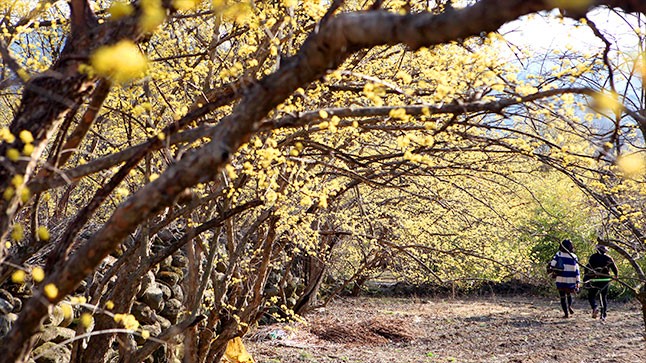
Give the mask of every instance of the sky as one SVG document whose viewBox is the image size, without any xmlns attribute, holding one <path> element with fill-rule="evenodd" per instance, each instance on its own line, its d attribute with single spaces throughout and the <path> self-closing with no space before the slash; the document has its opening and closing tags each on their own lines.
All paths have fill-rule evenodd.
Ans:
<svg viewBox="0 0 646 363">
<path fill-rule="evenodd" d="M 558 10 L 541 15 L 532 15 L 504 25 L 500 30 L 507 40 L 518 46 L 529 47 L 535 51 L 551 51 L 555 49 L 565 49 L 569 46 L 574 50 L 584 52 L 603 48 L 603 43 L 595 36 L 590 28 L 586 26 L 575 27 L 576 21 L 567 18 L 562 20 L 558 19 Z M 609 9 L 597 9 L 587 15 L 612 42 L 616 41 L 624 51 L 635 50 L 636 38 L 634 29 L 638 27 L 637 17 L 631 16 L 623 19 Z M 646 32 L 642 23 L 642 34 Z"/>
<path fill-rule="evenodd" d="M 543 66 L 543 55 L 552 53 L 556 50 L 562 52 L 566 51 L 578 54 L 598 54 L 604 49 L 605 45 L 593 32 L 588 26 L 574 20 L 560 18 L 558 10 L 547 13 L 525 17 L 504 25 L 499 31 L 508 42 L 519 48 L 530 50 L 534 60 L 524 60 L 522 73 L 534 74 L 538 68 Z M 643 36 L 646 32 L 645 19 L 632 15 L 620 16 L 610 9 L 604 8 L 594 10 L 587 15 L 594 22 L 601 32 L 612 44 L 609 58 L 614 65 L 620 64 L 625 71 L 634 66 L 634 61 L 639 52 L 637 31 Z M 632 90 L 625 93 L 624 104 L 633 110 L 640 105 L 641 78 L 632 78 L 630 84 L 636 87 Z M 620 73 L 615 72 L 615 80 L 618 93 L 623 95 L 628 85 L 626 78 L 622 77 Z M 601 118 L 594 121 L 599 128 L 612 127 L 610 122 Z M 508 55 L 510 62 L 518 62 L 511 50 Z M 601 80 L 605 80 L 608 72 L 597 74 Z M 556 64 L 558 57 L 553 57 L 546 64 Z M 604 88 L 608 90 L 607 83 Z"/>
</svg>

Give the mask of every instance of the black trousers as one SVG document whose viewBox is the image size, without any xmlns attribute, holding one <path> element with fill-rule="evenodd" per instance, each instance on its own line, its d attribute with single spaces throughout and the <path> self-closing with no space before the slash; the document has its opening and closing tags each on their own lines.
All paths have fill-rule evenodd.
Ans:
<svg viewBox="0 0 646 363">
<path fill-rule="evenodd" d="M 572 300 L 572 296 L 570 292 L 568 292 L 559 289 L 558 291 L 559 293 L 561 306 L 566 316 L 568 316 L 571 310 Z"/>
<path fill-rule="evenodd" d="M 609 282 L 603 281 L 599 282 L 590 282 L 588 290 L 588 300 L 592 309 L 596 309 L 598 305 L 598 301 L 600 300 L 600 307 L 601 317 L 605 318 L 607 310 L 607 299 L 609 288 Z"/>
</svg>

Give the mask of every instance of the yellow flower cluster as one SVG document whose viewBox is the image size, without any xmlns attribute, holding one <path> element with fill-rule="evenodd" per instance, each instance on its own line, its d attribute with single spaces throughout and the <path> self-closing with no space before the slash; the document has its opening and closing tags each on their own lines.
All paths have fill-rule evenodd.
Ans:
<svg viewBox="0 0 646 363">
<path fill-rule="evenodd" d="M 131 15 L 134 11 L 134 7 L 130 4 L 123 2 L 119 1 L 112 4 L 108 10 L 108 12 L 111 16 L 110 20 L 118 20 L 124 17 Z"/>
<path fill-rule="evenodd" d="M 127 329 L 132 330 L 136 330 L 140 325 L 139 321 L 133 316 L 135 315 L 127 314 L 115 314 L 114 317 L 114 321 L 118 323 L 120 323 Z"/>
<path fill-rule="evenodd" d="M 0 127 L 0 140 L 4 141 L 8 143 L 13 143 L 15 140 L 15 136 L 11 133 L 9 129 L 5 127 Z"/>
<path fill-rule="evenodd" d="M 176 9 L 181 10 L 190 10 L 195 8 L 199 6 L 201 2 L 201 0 L 173 0 L 173 5 Z"/>
<path fill-rule="evenodd" d="M 99 48 L 91 57 L 91 64 L 95 72 L 101 76 L 109 78 L 118 83 L 123 83 L 142 76 L 146 70 L 147 66 L 147 60 L 134 43 L 128 40 L 123 40 L 115 44 Z"/>
<path fill-rule="evenodd" d="M 162 5 L 160 0 L 141 0 L 142 15 L 139 20 L 139 25 L 143 32 L 152 32 L 156 30 L 156 28 L 164 22 L 166 18 L 166 11 Z"/>
</svg>

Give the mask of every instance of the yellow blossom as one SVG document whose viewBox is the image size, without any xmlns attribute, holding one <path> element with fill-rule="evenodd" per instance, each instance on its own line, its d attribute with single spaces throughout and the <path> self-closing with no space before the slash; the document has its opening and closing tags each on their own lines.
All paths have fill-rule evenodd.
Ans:
<svg viewBox="0 0 646 363">
<path fill-rule="evenodd" d="M 21 69 L 18 69 L 16 73 L 17 73 L 20 78 L 23 82 L 27 82 L 30 78 L 29 74 L 27 72 L 24 68 L 19 68 Z"/>
<path fill-rule="evenodd" d="M 29 200 L 31 196 L 31 192 L 29 188 L 25 187 L 20 189 L 20 198 L 23 203 L 25 203 Z"/>
<path fill-rule="evenodd" d="M 646 164 L 644 159 L 641 154 L 633 153 L 634 154 L 623 155 L 619 157 L 617 161 L 617 165 L 623 174 L 629 177 L 640 177 L 644 175 Z"/>
<path fill-rule="evenodd" d="M 20 158 L 20 153 L 17 149 L 13 148 L 11 148 L 7 151 L 6 155 L 8 159 L 15 162 L 16 161 Z"/>
<path fill-rule="evenodd" d="M 70 319 L 73 315 L 73 309 L 71 305 L 67 303 L 62 303 L 60 306 L 62 310 L 64 318 L 66 319 Z"/>
<path fill-rule="evenodd" d="M 114 302 L 110 300 L 108 301 L 107 301 L 105 305 L 106 309 L 110 310 L 114 308 Z"/>
<path fill-rule="evenodd" d="M 176 9 L 181 10 L 190 10 L 195 8 L 200 5 L 201 0 L 173 0 L 173 5 Z"/>
<path fill-rule="evenodd" d="M 603 110 L 609 110 L 613 112 L 613 113 L 617 113 L 621 111 L 623 107 L 622 103 L 620 102 L 616 93 L 607 93 L 596 93 L 594 97 L 594 107 Z"/>
<path fill-rule="evenodd" d="M 226 20 L 240 24 L 244 24 L 248 23 L 252 17 L 252 8 L 250 2 L 236 2 L 222 9 L 222 17 Z M 273 45 L 271 49 L 277 49 Z M 267 24 L 268 28 L 270 26 Z"/>
<path fill-rule="evenodd" d="M 402 80 L 402 82 L 407 84 L 411 82 L 412 80 L 412 76 L 406 72 L 402 70 L 401 70 L 396 73 L 395 78 Z"/>
<path fill-rule="evenodd" d="M 26 275 L 25 271 L 21 270 L 17 270 L 12 273 L 11 278 L 12 282 L 19 284 L 23 284 L 25 280 Z"/>
<path fill-rule="evenodd" d="M 84 296 L 75 296 L 70 299 L 70 302 L 73 304 L 84 304 L 88 301 L 87 300 Z"/>
<path fill-rule="evenodd" d="M 91 63 L 97 73 L 102 76 L 110 78 L 116 82 L 123 83 L 143 75 L 147 66 L 147 61 L 145 57 L 133 42 L 127 40 L 123 40 L 115 44 L 99 48 L 91 57 Z"/>
<path fill-rule="evenodd" d="M 8 143 L 13 143 L 15 140 L 15 136 L 11 133 L 9 129 L 5 127 L 1 127 L 0 130 L 0 140 L 3 140 L 7 142 Z"/>
<path fill-rule="evenodd" d="M 393 109 L 389 112 L 389 116 L 393 118 L 404 120 L 405 120 L 409 117 L 408 116 L 405 109 L 403 108 L 395 108 L 397 109 Z"/>
<path fill-rule="evenodd" d="M 93 316 L 89 313 L 86 312 L 81 315 L 80 320 L 82 326 L 87 329 L 93 324 L 94 320 Z"/>
<path fill-rule="evenodd" d="M 44 287 L 44 291 L 45 295 L 49 300 L 53 300 L 57 297 L 59 292 L 58 289 L 55 284 L 51 283 L 49 283 Z"/>
<path fill-rule="evenodd" d="M 327 208 L 328 207 L 328 203 L 327 196 L 321 196 L 319 200 L 318 206 L 323 208 Z"/>
<path fill-rule="evenodd" d="M 4 200 L 5 200 L 9 201 L 15 194 L 15 190 L 13 187 L 9 186 L 4 190 L 3 195 Z"/>
<path fill-rule="evenodd" d="M 130 15 L 135 11 L 132 5 L 124 2 L 119 1 L 112 4 L 108 10 L 108 12 L 111 16 L 110 20 L 117 20 Z"/>
<path fill-rule="evenodd" d="M 24 237 L 24 230 L 22 225 L 20 224 L 15 224 L 12 231 L 11 236 L 12 239 L 17 242 L 23 239 Z"/>
<path fill-rule="evenodd" d="M 21 187 L 24 182 L 24 178 L 22 175 L 18 174 L 12 178 L 11 184 L 16 187 Z"/>
<path fill-rule="evenodd" d="M 128 189 L 123 187 L 118 187 L 120 188 L 115 189 L 115 194 L 118 196 L 126 198 L 129 194 L 129 190 Z"/>
<path fill-rule="evenodd" d="M 309 207 L 312 203 L 312 200 L 310 196 L 306 195 L 301 199 L 301 200 L 300 204 L 305 207 Z"/>
<path fill-rule="evenodd" d="M 30 143 L 27 144 L 26 143 L 23 149 L 23 155 L 28 156 L 29 156 L 33 153 L 34 149 L 34 145 Z"/>
<path fill-rule="evenodd" d="M 23 130 L 19 133 L 19 137 L 23 143 L 27 144 L 28 143 L 32 143 L 34 140 L 33 136 L 31 132 L 27 130 Z"/>
<path fill-rule="evenodd" d="M 235 180 L 238 176 L 235 170 L 235 167 L 229 164 L 228 163 L 225 167 L 226 172 L 228 177 L 232 180 Z"/>
<path fill-rule="evenodd" d="M 114 318 L 115 322 L 121 323 L 125 328 L 131 330 L 135 330 L 139 327 L 139 323 L 135 317 L 133 315 L 129 314 L 115 314 Z"/>
<path fill-rule="evenodd" d="M 40 267 L 34 267 L 31 272 L 33 280 L 38 283 L 44 280 L 45 276 L 44 270 Z"/>
<path fill-rule="evenodd" d="M 140 17 L 139 24 L 140 28 L 145 32 L 152 32 L 160 25 L 164 22 L 166 17 L 166 13 L 165 9 L 161 6 L 161 0 L 144 0 L 141 2 L 143 15 Z"/>
<path fill-rule="evenodd" d="M 50 234 L 46 226 L 39 226 L 37 229 L 37 235 L 40 241 L 48 241 L 50 238 Z"/>
</svg>

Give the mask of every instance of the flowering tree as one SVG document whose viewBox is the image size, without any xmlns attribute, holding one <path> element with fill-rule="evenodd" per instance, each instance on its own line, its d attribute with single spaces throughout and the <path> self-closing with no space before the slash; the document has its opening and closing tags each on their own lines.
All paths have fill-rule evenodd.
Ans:
<svg viewBox="0 0 646 363">
<path fill-rule="evenodd" d="M 180 339 L 186 361 L 218 361 L 229 339 L 242 334 L 272 308 L 278 319 L 309 303 L 320 282 L 322 270 L 338 244 L 351 238 L 365 255 L 346 259 L 360 261 L 355 276 L 389 261 L 389 254 L 398 251 L 437 275 L 433 254 L 463 252 L 467 256 L 489 258 L 480 245 L 494 220 L 509 222 L 513 217 L 482 198 L 525 167 L 520 165 L 543 143 L 555 147 L 547 128 L 525 139 L 526 127 L 553 120 L 540 112 L 577 96 L 597 93 L 588 87 L 538 87 L 515 76 L 517 72 L 495 57 L 503 41 L 494 33 L 500 26 L 528 14 L 559 7 L 576 19 L 595 6 L 618 7 L 628 12 L 644 12 L 642 1 L 482 0 L 457 10 L 445 3 L 376 2 L 369 6 L 336 0 L 327 9 L 317 3 L 288 1 L 274 4 L 216 1 L 208 4 L 191 0 L 126 2 L 71 0 L 69 4 L 20 2 L 3 6 L 1 54 L 5 65 L 3 114 L 12 121 L 0 130 L 0 191 L 1 274 L 3 283 L 33 288 L 10 332 L 3 337 L 0 352 L 9 362 L 29 359 L 31 341 L 51 307 L 69 316 L 72 306 L 90 310 L 80 317 L 71 360 L 106 361 L 117 333 L 130 332 L 121 342 L 118 354 L 123 361 L 140 361 Z M 434 205 L 422 212 L 436 218 L 437 228 L 401 221 L 421 213 L 424 202 Z M 512 181 L 506 187 L 505 204 L 514 204 L 523 189 Z M 492 272 L 457 262 L 451 266 L 484 277 Z M 462 229 L 459 246 L 440 226 Z M 530 115 L 527 125 L 512 125 L 507 120 Z M 558 76 L 559 81 L 582 75 L 571 70 Z M 165 312 L 165 321 L 158 320 L 146 307 Z M 397 235 L 397 222 L 410 236 Z M 81 350 L 81 338 L 89 338 L 87 349 Z M 498 266 L 512 265 L 514 260 L 497 261 Z M 570 160 L 565 153 L 549 157 Z M 162 305 L 159 296 L 173 296 Z"/>
</svg>

